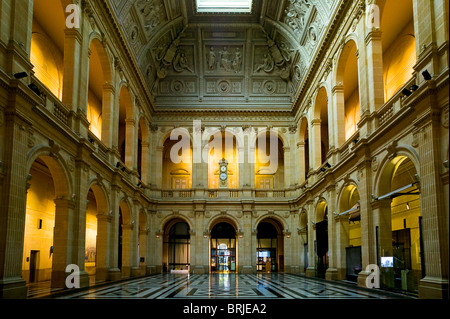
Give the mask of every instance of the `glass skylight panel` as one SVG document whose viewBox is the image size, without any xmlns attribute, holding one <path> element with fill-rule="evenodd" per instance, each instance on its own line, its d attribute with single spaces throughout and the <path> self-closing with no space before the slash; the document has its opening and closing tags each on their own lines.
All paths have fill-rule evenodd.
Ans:
<svg viewBox="0 0 450 319">
<path fill-rule="evenodd" d="M 197 12 L 202 13 L 250 13 L 252 8 L 252 4 L 253 0 L 196 0 L 197 6 Z"/>
</svg>

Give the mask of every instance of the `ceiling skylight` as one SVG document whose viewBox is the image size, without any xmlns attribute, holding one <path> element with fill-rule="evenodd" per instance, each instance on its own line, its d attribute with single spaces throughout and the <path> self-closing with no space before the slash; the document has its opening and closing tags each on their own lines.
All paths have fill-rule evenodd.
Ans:
<svg viewBox="0 0 450 319">
<path fill-rule="evenodd" d="M 197 6 L 197 12 L 202 13 L 250 13 L 252 8 L 252 4 L 253 0 L 196 0 Z"/>
</svg>

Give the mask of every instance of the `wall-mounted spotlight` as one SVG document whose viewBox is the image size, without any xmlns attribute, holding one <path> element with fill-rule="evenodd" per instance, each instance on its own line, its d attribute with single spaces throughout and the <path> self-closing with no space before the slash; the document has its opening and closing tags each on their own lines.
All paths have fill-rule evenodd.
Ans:
<svg viewBox="0 0 450 319">
<path fill-rule="evenodd" d="M 419 87 L 415 84 L 410 87 L 410 91 L 414 91 L 413 92 L 417 90 Z"/>
<path fill-rule="evenodd" d="M 14 74 L 14 77 L 17 79 L 21 79 L 26 77 L 29 75 L 25 72 L 22 72 Z"/>
<path fill-rule="evenodd" d="M 323 172 L 324 172 L 327 170 L 323 167 L 319 169 Z"/>
<path fill-rule="evenodd" d="M 331 168 L 331 165 L 327 162 L 325 165 L 327 168 Z"/>
<path fill-rule="evenodd" d="M 37 86 L 33 83 L 32 83 L 28 85 L 29 88 L 39 96 L 41 95 L 41 92 Z"/>
<path fill-rule="evenodd" d="M 359 139 L 355 138 L 353 141 L 354 144 L 357 144 L 359 141 Z"/>
<path fill-rule="evenodd" d="M 88 138 L 88 139 L 90 143 L 94 143 L 96 141 L 91 137 Z"/>
<path fill-rule="evenodd" d="M 116 164 L 116 168 L 120 168 L 121 165 L 120 162 L 117 162 Z"/>
<path fill-rule="evenodd" d="M 432 77 L 428 71 L 426 70 L 422 72 L 422 74 L 425 80 L 428 81 L 432 79 Z"/>
<path fill-rule="evenodd" d="M 412 92 L 405 88 L 405 89 L 402 90 L 402 94 L 407 97 L 408 97 L 413 94 L 412 93 Z"/>
</svg>

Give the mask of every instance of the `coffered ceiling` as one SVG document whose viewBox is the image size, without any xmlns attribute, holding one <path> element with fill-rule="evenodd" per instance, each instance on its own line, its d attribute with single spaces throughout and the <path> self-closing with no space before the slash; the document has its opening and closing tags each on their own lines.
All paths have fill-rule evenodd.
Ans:
<svg viewBox="0 0 450 319">
<path fill-rule="evenodd" d="M 230 13 L 226 12 L 210 13 L 197 12 L 196 0 L 108 0 L 108 4 L 113 12 L 138 66 L 147 84 L 156 108 L 222 108 L 268 109 L 279 108 L 290 108 L 296 92 L 318 47 L 338 1 L 330 0 L 253 0 L 251 13 Z"/>
</svg>

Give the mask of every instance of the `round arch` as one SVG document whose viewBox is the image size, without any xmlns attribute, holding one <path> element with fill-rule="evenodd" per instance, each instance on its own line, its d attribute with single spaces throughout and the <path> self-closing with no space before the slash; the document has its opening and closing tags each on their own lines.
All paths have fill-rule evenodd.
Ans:
<svg viewBox="0 0 450 319">
<path fill-rule="evenodd" d="M 107 51 L 106 47 L 102 44 L 103 40 L 102 35 L 97 32 L 91 32 L 89 39 L 89 46 L 91 53 L 95 49 L 99 55 L 101 70 L 102 68 L 105 83 L 112 83 L 112 67 L 111 60 Z"/>
<path fill-rule="evenodd" d="M 187 217 L 179 214 L 180 215 L 170 215 L 166 217 L 161 221 L 159 225 L 159 229 L 163 231 L 163 234 L 169 233 L 168 232 L 172 226 L 179 222 L 184 222 L 188 224 L 190 230 L 194 229 L 193 228 L 193 225 L 191 220 Z"/>
<path fill-rule="evenodd" d="M 400 160 L 404 160 L 407 158 L 412 161 L 419 177 L 420 175 L 420 160 L 418 155 L 416 151 L 411 147 L 403 145 L 399 145 L 394 147 L 388 155 L 387 153 L 380 163 L 379 168 L 376 173 L 375 178 L 374 188 L 377 192 L 376 196 L 380 196 L 384 195 L 386 189 L 390 189 L 391 185 L 391 179 L 396 166 Z"/>
<path fill-rule="evenodd" d="M 223 215 L 220 216 L 217 216 L 211 219 L 208 224 L 207 229 L 208 229 L 210 233 L 212 229 L 218 224 L 222 222 L 227 223 L 229 223 L 234 228 L 236 232 L 238 232 L 240 228 L 239 227 L 239 223 L 235 217 L 230 215 L 221 216 Z"/>
<path fill-rule="evenodd" d="M 72 181 L 69 173 L 67 172 L 69 171 L 65 162 L 61 156 L 54 156 L 51 148 L 47 147 L 39 147 L 39 146 L 31 150 L 27 157 L 27 172 L 29 172 L 34 162 L 39 158 L 43 160 L 48 167 L 51 173 L 54 180 L 55 186 L 55 196 L 58 198 L 69 198 L 73 194 L 72 189 Z"/>
</svg>

